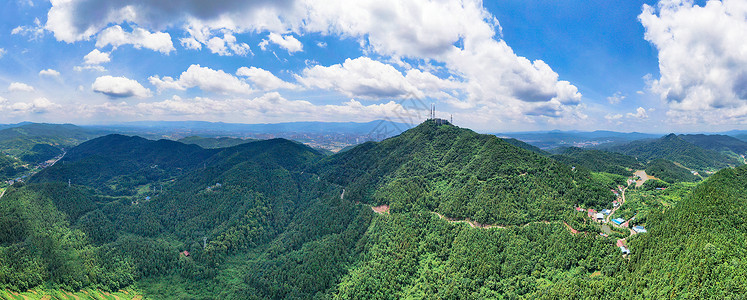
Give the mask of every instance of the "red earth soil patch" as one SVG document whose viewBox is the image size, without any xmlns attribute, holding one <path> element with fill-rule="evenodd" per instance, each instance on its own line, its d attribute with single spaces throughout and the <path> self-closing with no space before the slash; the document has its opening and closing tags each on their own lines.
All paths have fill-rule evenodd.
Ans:
<svg viewBox="0 0 747 300">
<path fill-rule="evenodd" d="M 565 222 L 564 221 L 564 225 L 570 230 L 572 234 L 575 234 L 580 233 L 575 229 L 570 226 L 570 225 Z"/>
<path fill-rule="evenodd" d="M 385 213 L 389 213 L 389 206 L 387 205 L 379 205 L 381 206 L 372 207 L 372 210 L 377 213 L 381 214 Z"/>
</svg>

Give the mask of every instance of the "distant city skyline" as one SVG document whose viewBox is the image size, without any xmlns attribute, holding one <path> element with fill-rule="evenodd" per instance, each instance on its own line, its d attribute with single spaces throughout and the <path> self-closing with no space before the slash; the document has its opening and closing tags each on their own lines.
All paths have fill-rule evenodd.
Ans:
<svg viewBox="0 0 747 300">
<path fill-rule="evenodd" d="M 747 1 L 624 1 L 617 3 L 566 1 L 494 1 L 458 0 L 316 1 L 310 0 L 252 1 L 230 0 L 214 2 L 188 0 L 174 6 L 155 0 L 133 2 L 102 0 L 10 0 L 0 6 L 0 123 L 35 122 L 94 124 L 149 120 L 192 120 L 251 124 L 301 121 L 364 122 L 381 119 L 409 122 L 427 118 L 430 104 L 436 104 L 438 117 L 448 119 L 453 114 L 454 124 L 484 132 L 507 132 L 549 130 L 611 130 L 623 132 L 717 132 L 747 127 Z"/>
</svg>

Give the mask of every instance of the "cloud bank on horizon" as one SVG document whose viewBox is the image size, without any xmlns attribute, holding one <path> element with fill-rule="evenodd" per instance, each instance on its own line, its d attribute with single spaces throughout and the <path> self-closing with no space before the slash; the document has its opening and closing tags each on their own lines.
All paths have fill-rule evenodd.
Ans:
<svg viewBox="0 0 747 300">
<path fill-rule="evenodd" d="M 182 1 L 179 5 L 157 0 L 52 0 L 48 3 L 37 1 L 14 1 L 6 5 L 29 16 L 2 21 L 9 32 L 0 32 L 0 67 L 0 85 L 5 80 L 8 88 L 0 93 L 0 109 L 7 112 L 4 122 L 23 120 L 94 122 L 149 119 L 227 121 L 249 123 L 310 120 L 329 121 L 367 121 L 383 118 L 405 118 L 397 121 L 418 121 L 432 102 L 463 125 L 484 130 L 614 127 L 624 123 L 666 122 L 670 123 L 740 125 L 747 123 L 747 17 L 747 2 L 711 0 L 700 6 L 690 1 L 662 0 L 657 4 L 639 4 L 641 14 L 631 16 L 645 32 L 639 39 L 657 49 L 659 67 L 634 79 L 641 88 L 629 92 L 590 87 L 582 77 L 576 83 L 564 78 L 565 65 L 559 71 L 541 57 L 531 59 L 516 53 L 502 35 L 512 30 L 495 17 L 496 11 L 477 0 L 351 0 L 254 0 Z M 585 88 L 593 94 L 607 93 L 604 97 L 584 97 Z"/>
</svg>

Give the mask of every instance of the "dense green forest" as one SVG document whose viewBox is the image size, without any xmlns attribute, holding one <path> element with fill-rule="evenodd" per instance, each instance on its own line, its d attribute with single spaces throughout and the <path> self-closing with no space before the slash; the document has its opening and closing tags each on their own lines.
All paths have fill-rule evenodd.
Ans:
<svg viewBox="0 0 747 300">
<path fill-rule="evenodd" d="M 617 293 L 624 298 L 682 298 L 705 299 L 738 299 L 747 293 L 747 265 L 745 261 L 747 248 L 747 226 L 744 221 L 747 216 L 746 200 L 747 190 L 747 165 L 734 169 L 724 169 L 712 176 L 676 205 L 666 211 L 652 210 L 646 223 L 649 233 L 628 240 L 633 253 L 628 269 L 627 284 Z"/>
<path fill-rule="evenodd" d="M 189 153 L 191 158 L 207 149 L 164 141 L 148 141 L 137 138 L 112 135 L 88 142 L 72 150 L 65 163 L 37 174 L 32 183 L 13 185 L 1 200 L 0 264 L 5 268 L 0 284 L 4 289 L 23 290 L 45 283 L 57 288 L 75 290 L 83 287 L 116 290 L 136 282 L 157 299 L 161 285 L 178 285 L 184 289 L 180 296 L 171 290 L 162 296 L 213 298 L 222 293 L 230 298 L 252 291 L 261 299 L 294 295 L 304 298 L 330 288 L 342 275 L 342 270 L 355 256 L 355 244 L 366 229 L 372 213 L 368 208 L 340 199 L 341 189 L 300 170 L 308 161 L 318 159 L 320 154 L 305 146 L 285 140 L 269 140 L 227 148 L 203 160 L 202 168 L 187 169 L 190 163 L 163 152 Z M 141 171 L 137 166 L 147 160 L 163 164 L 165 168 L 184 165 L 184 173 L 173 178 L 155 177 L 148 180 L 164 179 L 164 189 L 133 196 L 111 196 L 108 190 L 99 191 L 97 187 L 116 178 L 110 168 L 89 169 L 92 156 L 123 166 L 120 170 L 137 173 Z M 86 169 L 99 180 L 90 181 L 91 188 L 76 184 L 70 186 L 54 179 L 64 174 L 78 174 L 77 169 Z M 324 267 L 311 268 L 295 265 L 305 257 L 313 267 L 322 262 Z M 296 282 L 278 279 L 277 274 L 297 276 Z M 319 272 L 328 272 L 328 282 L 317 282 Z M 255 274 L 256 268 L 275 273 Z M 330 253 L 324 249 L 341 249 L 342 253 Z M 258 282 L 268 282 L 265 290 Z M 122 147 L 101 147 L 105 145 L 118 145 Z M 179 253 L 187 250 L 189 257 Z M 289 268 L 300 268 L 290 273 Z M 195 147 L 200 151 L 188 152 Z"/>
<path fill-rule="evenodd" d="M 551 157 L 565 164 L 572 166 L 581 167 L 597 172 L 604 172 L 626 176 L 630 176 L 633 170 L 642 169 L 643 165 L 634 157 L 618 153 L 597 150 L 593 150 L 571 147 L 563 150 L 560 154 Z"/>
<path fill-rule="evenodd" d="M 63 160 L 33 176 L 29 183 L 15 183 L 0 198 L 0 289 L 19 293 L 30 288 L 58 291 L 129 291 L 154 299 L 382 299 L 423 298 L 436 299 L 699 298 L 730 299 L 747 293 L 744 195 L 747 190 L 747 167 L 721 170 L 703 183 L 669 183 L 650 181 L 638 189 L 628 188 L 628 200 L 615 216 L 636 217 L 634 224 L 645 224 L 650 233 L 630 236 L 618 229 L 608 237 L 575 206 L 605 208 L 616 198 L 609 190 L 624 184 L 628 177 L 584 166 L 603 157 L 618 157 L 617 166 L 637 162 L 623 156 L 596 151 L 577 155 L 577 168 L 489 135 L 482 135 L 455 126 L 428 121 L 400 135 L 380 142 L 369 142 L 329 157 L 299 143 L 282 139 L 262 140 L 214 150 L 167 140 L 154 141 L 118 135 L 97 138 L 70 149 Z M 624 259 L 614 242 L 625 236 L 633 254 Z M 370 206 L 388 204 L 388 212 L 375 214 Z M 474 228 L 465 219 L 492 226 Z"/>
<path fill-rule="evenodd" d="M 29 163 L 36 164 L 41 163 L 62 154 L 63 152 L 62 150 L 54 146 L 47 144 L 36 144 L 28 151 L 23 154 L 20 158 L 21 160 Z"/>
<path fill-rule="evenodd" d="M 193 136 L 189 136 L 176 141 L 186 144 L 195 144 L 203 148 L 208 149 L 222 148 L 234 146 L 250 142 L 256 141 L 256 139 L 244 139 L 228 137 L 219 137 L 213 138 L 207 137 Z"/>
<path fill-rule="evenodd" d="M 549 153 L 537 147 L 524 142 L 517 139 L 511 138 L 502 138 L 503 140 L 504 141 L 510 144 L 523 149 L 528 150 L 544 155 L 548 155 Z"/>
<path fill-rule="evenodd" d="M 12 178 L 21 173 L 27 170 L 27 168 L 23 166 L 23 162 L 11 156 L 0 154 L 0 175 L 4 178 Z"/>
<path fill-rule="evenodd" d="M 0 131 L 0 177 L 0 182 L 30 175 L 36 171 L 39 164 L 63 154 L 63 149 L 70 148 L 84 141 L 101 135 L 101 132 L 82 128 L 71 124 L 20 123 L 7 126 Z"/>
<path fill-rule="evenodd" d="M 689 135 L 679 135 L 679 137 L 686 141 L 704 149 L 714 150 L 720 152 L 726 152 L 730 151 L 738 155 L 742 155 L 747 154 L 747 143 L 737 138 L 725 135 L 714 135 L 694 134 Z"/>
<path fill-rule="evenodd" d="M 670 134 L 658 139 L 635 141 L 627 144 L 610 147 L 609 151 L 617 152 L 636 157 L 639 161 L 646 162 L 656 159 L 665 159 L 679 163 L 688 168 L 700 171 L 714 171 L 723 168 L 741 165 L 742 161 L 733 155 L 729 155 L 712 150 L 699 147 L 674 134 Z"/>
<path fill-rule="evenodd" d="M 114 196 L 128 195 L 133 196 L 138 192 L 137 188 L 153 182 L 160 182 L 186 172 L 205 166 L 205 160 L 215 154 L 218 150 L 207 150 L 195 145 L 186 145 L 178 142 L 166 140 L 153 141 L 142 138 L 113 134 L 86 142 L 68 151 L 64 158 L 53 167 L 41 171 L 38 176 L 33 177 L 30 182 L 70 182 L 92 187 L 101 193 Z"/>
<path fill-rule="evenodd" d="M 57 147 L 72 147 L 82 142 L 101 135 L 101 132 L 86 129 L 70 124 L 56 124 L 31 123 L 20 126 L 13 127 L 0 130 L 0 150 L 5 153 L 19 157 L 25 154 L 38 144 L 42 144 L 51 145 Z"/>
<path fill-rule="evenodd" d="M 672 162 L 664 159 L 655 159 L 649 163 L 645 169 L 646 173 L 657 178 L 669 183 L 682 182 L 692 182 L 700 180 L 699 176 L 695 175 L 689 170 L 683 167 L 679 166 Z"/>
<path fill-rule="evenodd" d="M 398 136 L 378 143 L 370 142 L 321 161 L 309 170 L 317 173 L 324 179 L 346 188 L 346 196 L 356 201 L 374 205 L 387 204 L 396 212 L 424 210 L 435 211 L 452 218 L 469 219 L 485 224 L 511 225 L 543 220 L 559 220 L 561 212 L 569 210 L 576 204 L 599 207 L 607 206 L 614 198 L 610 191 L 595 181 L 588 170 L 573 171 L 570 167 L 534 152 L 516 147 L 494 136 L 478 134 L 472 131 L 449 125 L 438 125 L 430 120 Z"/>
</svg>

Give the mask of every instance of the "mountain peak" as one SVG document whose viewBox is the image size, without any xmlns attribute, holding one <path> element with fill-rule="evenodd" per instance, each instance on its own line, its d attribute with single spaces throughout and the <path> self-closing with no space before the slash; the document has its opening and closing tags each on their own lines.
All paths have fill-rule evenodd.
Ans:
<svg viewBox="0 0 747 300">
<path fill-rule="evenodd" d="M 667 135 L 666 134 L 663 138 L 662 136 L 662 140 L 675 140 L 680 138 L 676 135 L 677 134 L 671 133 Z"/>
</svg>

